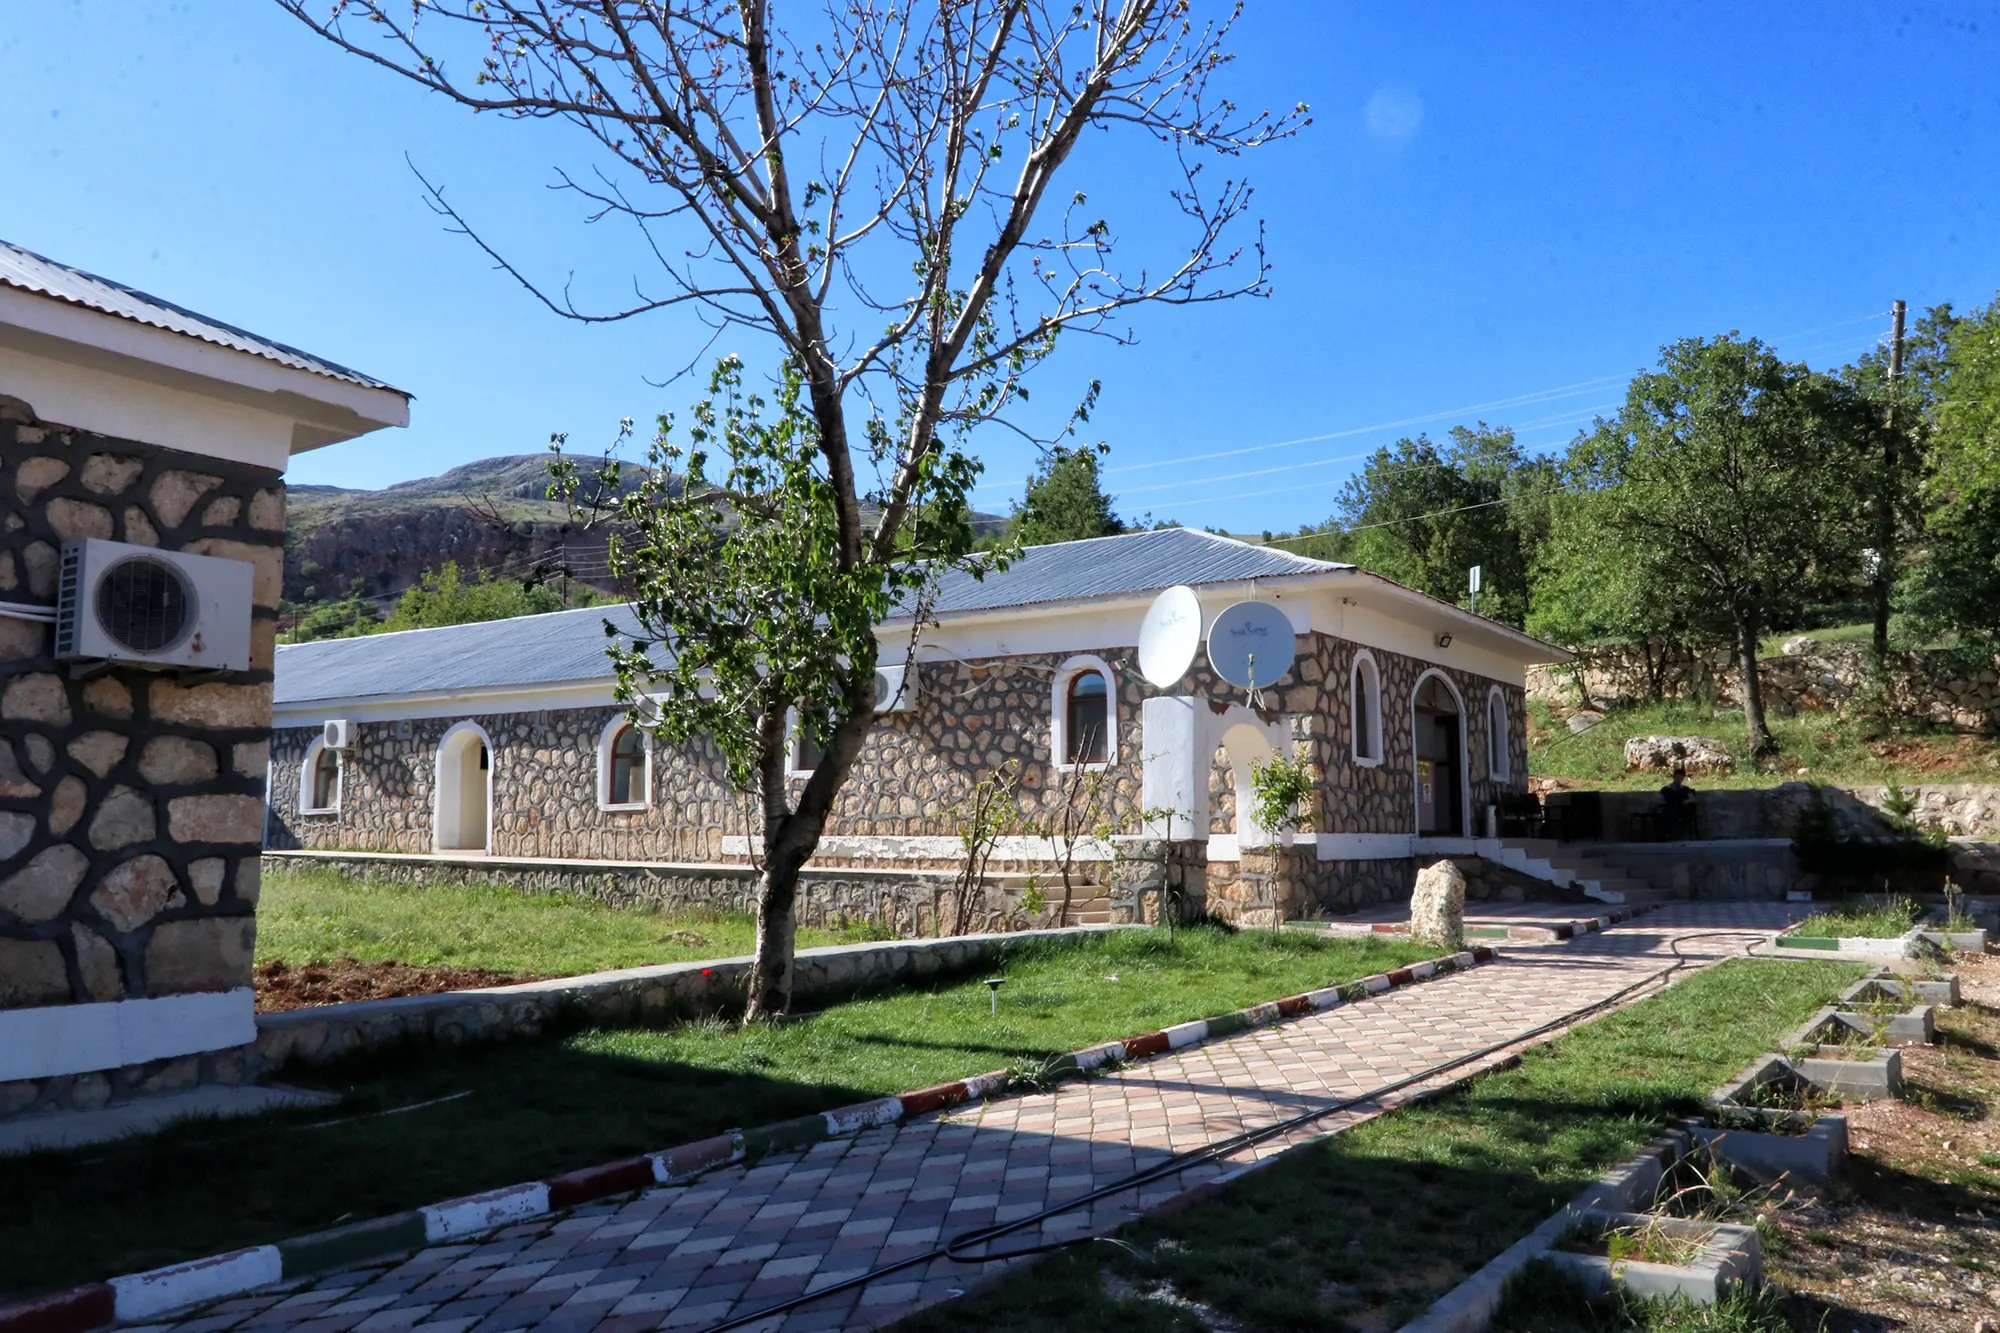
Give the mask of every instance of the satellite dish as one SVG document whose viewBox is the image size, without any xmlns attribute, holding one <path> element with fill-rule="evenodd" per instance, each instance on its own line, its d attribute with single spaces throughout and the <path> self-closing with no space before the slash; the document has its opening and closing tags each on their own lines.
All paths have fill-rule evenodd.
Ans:
<svg viewBox="0 0 2000 1333">
<path fill-rule="evenodd" d="M 1290 672 L 1297 652 L 1295 632 L 1288 617 L 1274 605 L 1245 601 L 1229 606 L 1217 617 L 1208 634 L 1207 651 L 1210 664 L 1224 681 L 1245 689 L 1260 689 L 1270 686 Z"/>
<path fill-rule="evenodd" d="M 1140 671 L 1153 686 L 1164 689 L 1178 684 L 1194 661 L 1201 639 L 1202 612 L 1198 598 L 1191 588 L 1182 585 L 1166 589 L 1154 599 L 1142 623 L 1138 647 Z"/>
</svg>

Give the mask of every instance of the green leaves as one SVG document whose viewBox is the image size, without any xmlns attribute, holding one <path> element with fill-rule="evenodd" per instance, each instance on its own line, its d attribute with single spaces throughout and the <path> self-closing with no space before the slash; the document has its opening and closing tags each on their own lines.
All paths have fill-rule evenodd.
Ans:
<svg viewBox="0 0 2000 1333">
<path fill-rule="evenodd" d="M 608 544 L 611 572 L 633 590 L 633 607 L 648 639 L 611 648 L 621 704 L 647 706 L 646 723 L 671 742 L 708 737 L 725 758 L 733 785 L 751 790 L 765 761 L 789 745 L 793 725 L 826 748 L 837 725 L 856 713 L 855 698 L 871 699 L 878 648 L 876 626 L 893 615 L 919 611 L 938 575 L 972 550 L 968 495 L 980 472 L 979 463 L 952 447 L 935 448 L 920 461 L 907 517 L 888 559 L 857 558 L 842 549 L 840 490 L 829 476 L 818 423 L 806 402 L 803 376 L 787 364 L 771 399 L 746 389 L 740 360 L 721 360 L 683 432 L 671 416 L 662 417 L 642 483 L 620 492 L 615 462 L 594 473 L 599 496 L 613 496 L 620 529 Z M 557 459 L 553 492 L 575 503 L 587 482 L 573 461 Z M 888 425 L 875 422 L 870 437 L 889 438 Z"/>
</svg>

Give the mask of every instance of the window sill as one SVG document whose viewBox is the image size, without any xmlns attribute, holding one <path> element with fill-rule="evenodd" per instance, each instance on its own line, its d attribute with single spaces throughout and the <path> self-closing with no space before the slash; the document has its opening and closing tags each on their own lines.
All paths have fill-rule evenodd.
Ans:
<svg viewBox="0 0 2000 1333">
<path fill-rule="evenodd" d="M 1379 768 L 1384 761 L 1379 758 L 1372 758 L 1355 755 L 1352 762 L 1357 766 L 1364 768 Z"/>
<path fill-rule="evenodd" d="M 1057 763 L 1051 766 L 1059 773 L 1068 773 L 1080 771 L 1091 772 L 1100 772 L 1107 771 L 1116 765 L 1116 761 L 1102 761 L 1081 764 L 1073 763 Z"/>
<path fill-rule="evenodd" d="M 640 802 L 616 804 L 605 802 L 600 802 L 598 807 L 601 812 L 620 813 L 645 811 L 651 808 L 650 802 Z"/>
<path fill-rule="evenodd" d="M 297 812 L 302 816 L 339 816 L 340 808 L 336 806 L 324 808 L 302 808 Z"/>
<path fill-rule="evenodd" d="M 787 769 L 787 779 L 801 780 L 810 779 L 816 770 Z"/>
</svg>

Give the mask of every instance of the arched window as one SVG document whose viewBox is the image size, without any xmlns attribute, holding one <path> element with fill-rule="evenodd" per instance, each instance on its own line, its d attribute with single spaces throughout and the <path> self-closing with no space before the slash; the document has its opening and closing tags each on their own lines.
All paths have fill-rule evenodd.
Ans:
<svg viewBox="0 0 2000 1333">
<path fill-rule="evenodd" d="M 1361 649 L 1356 655 L 1351 674 L 1351 708 L 1352 754 L 1356 763 L 1365 766 L 1379 765 L 1383 758 L 1381 716 L 1381 696 L 1379 670 L 1371 654 Z"/>
<path fill-rule="evenodd" d="M 635 726 L 627 725 L 617 730 L 609 751 L 609 803 L 613 805 L 644 804 L 647 791 L 646 757 L 643 736 Z"/>
<path fill-rule="evenodd" d="M 608 810 L 646 808 L 651 802 L 650 763 L 651 744 L 645 730 L 621 714 L 608 722 L 600 735 L 598 750 L 598 801 L 600 808 Z"/>
<path fill-rule="evenodd" d="M 1510 726 L 1506 701 L 1499 687 L 1495 686 L 1489 692 L 1487 707 L 1487 742 L 1489 775 L 1496 780 L 1505 781 L 1511 779 L 1511 757 L 1509 739 Z"/>
<path fill-rule="evenodd" d="M 1053 678 L 1051 704 L 1051 758 L 1059 768 L 1113 763 L 1118 760 L 1117 699 L 1111 669 L 1101 658 L 1081 654 L 1063 663 Z"/>
<path fill-rule="evenodd" d="M 790 771 L 792 776 L 805 777 L 815 771 L 825 754 L 824 746 L 815 738 L 810 728 L 793 712 L 791 719 L 792 733 Z"/>
<path fill-rule="evenodd" d="M 300 806 L 301 813 L 314 814 L 337 813 L 340 807 L 342 766 L 342 753 L 324 745 L 323 741 L 315 740 L 309 748 L 301 773 Z"/>
<path fill-rule="evenodd" d="M 1108 693 L 1104 677 L 1095 671 L 1080 672 L 1071 679 L 1068 690 L 1066 724 L 1066 764 L 1105 763 Z"/>
</svg>

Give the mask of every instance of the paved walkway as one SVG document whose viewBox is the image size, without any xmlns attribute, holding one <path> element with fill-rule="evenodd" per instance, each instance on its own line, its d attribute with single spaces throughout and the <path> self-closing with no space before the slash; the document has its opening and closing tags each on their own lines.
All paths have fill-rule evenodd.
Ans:
<svg viewBox="0 0 2000 1333">
<path fill-rule="evenodd" d="M 1800 908 L 1761 904 L 1676 904 L 1599 935 L 1510 955 L 1476 969 L 1134 1065 L 1107 1076 L 914 1121 L 712 1173 L 686 1186 L 650 1189 L 629 1202 L 592 1205 L 497 1233 L 483 1243 L 431 1247 L 394 1266 L 351 1270 L 218 1305 L 158 1333 L 405 1333 L 630 1333 L 659 1328 L 698 1330 L 917 1254 L 968 1228 L 1029 1217 L 1175 1154 L 1356 1095 L 1529 1031 L 1668 965 L 1673 937 L 1708 929 L 1776 930 L 1799 915 Z M 1194 1187 L 1409 1100 L 1428 1084 L 1333 1115 L 1215 1162 L 1053 1217 L 1001 1239 L 1004 1248 L 1109 1229 Z M 992 1267 L 937 1259 L 750 1326 L 766 1333 L 879 1327 L 992 1274 Z M 1740 952 L 1740 942 L 1708 939 L 1683 946 L 1691 957 Z"/>
</svg>

